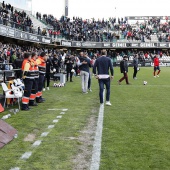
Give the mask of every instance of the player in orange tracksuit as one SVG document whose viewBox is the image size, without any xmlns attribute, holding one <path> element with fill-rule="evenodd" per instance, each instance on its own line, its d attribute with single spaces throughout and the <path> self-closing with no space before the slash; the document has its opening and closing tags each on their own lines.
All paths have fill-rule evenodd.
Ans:
<svg viewBox="0 0 170 170">
<path fill-rule="evenodd" d="M 41 103 L 45 101 L 44 97 L 43 99 L 42 97 L 42 93 L 44 81 L 46 70 L 46 64 L 47 56 L 45 52 L 42 52 L 36 61 L 38 65 L 39 71 L 39 77 L 38 88 L 38 92 L 36 96 L 36 101 L 37 103 Z"/>
<path fill-rule="evenodd" d="M 38 89 L 39 75 L 39 71 L 37 61 L 36 63 L 37 58 L 38 58 L 36 53 L 34 51 L 32 54 L 31 63 L 35 64 L 34 65 L 34 69 L 35 75 L 33 85 L 31 92 L 29 103 L 30 106 L 38 106 L 38 105 L 35 101 L 36 95 L 37 97 Z"/>
<path fill-rule="evenodd" d="M 161 70 L 160 69 L 159 63 L 159 59 L 157 55 L 154 57 L 154 74 L 153 72 L 155 79 L 157 76 L 158 78 Z M 156 75 L 156 73 L 157 69 L 158 71 Z"/>
<path fill-rule="evenodd" d="M 31 93 L 32 88 L 34 80 L 34 66 L 31 62 L 31 55 L 28 53 L 24 53 L 24 60 L 22 64 L 23 78 L 24 83 L 25 85 L 24 94 L 22 100 L 22 110 L 28 111 L 30 109 L 28 103 L 29 105 L 29 100 Z"/>
</svg>

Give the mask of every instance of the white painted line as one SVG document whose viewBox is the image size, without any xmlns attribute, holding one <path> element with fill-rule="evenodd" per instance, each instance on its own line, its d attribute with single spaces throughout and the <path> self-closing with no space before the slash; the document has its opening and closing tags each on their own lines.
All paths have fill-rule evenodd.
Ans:
<svg viewBox="0 0 170 170">
<path fill-rule="evenodd" d="M 50 125 L 49 124 L 48 129 L 50 129 L 54 128 L 54 125 Z"/>
<path fill-rule="evenodd" d="M 41 137 L 45 137 L 50 133 L 48 132 L 43 132 L 41 135 Z"/>
<path fill-rule="evenodd" d="M 39 146 L 40 145 L 42 141 L 40 140 L 36 141 L 35 141 L 32 146 L 35 147 Z"/>
<path fill-rule="evenodd" d="M 21 157 L 21 159 L 28 159 L 32 154 L 32 152 L 25 152 Z"/>
<path fill-rule="evenodd" d="M 68 109 L 64 109 L 61 111 L 68 111 Z"/>
<path fill-rule="evenodd" d="M 63 115 L 66 113 L 64 112 L 59 113 L 62 115 Z"/>
<path fill-rule="evenodd" d="M 60 119 L 62 118 L 62 116 L 58 116 L 55 118 Z"/>
<path fill-rule="evenodd" d="M 56 123 L 60 120 L 56 119 L 52 121 L 54 122 L 52 123 Z"/>
<path fill-rule="evenodd" d="M 59 110 L 63 111 L 67 111 L 69 109 L 57 109 L 53 108 L 55 109 L 47 109 L 50 111 L 55 111 Z"/>
<path fill-rule="evenodd" d="M 97 127 L 95 136 L 94 145 L 93 143 L 92 159 L 91 163 L 90 170 L 99 170 L 100 162 L 101 147 L 102 137 L 103 122 L 104 112 L 104 104 L 102 104 L 101 106 L 100 104 L 99 115 L 97 125 Z M 103 96 L 105 99 L 105 89 L 103 92 Z"/>
<path fill-rule="evenodd" d="M 18 167 L 14 167 L 16 168 L 12 168 L 9 170 L 20 170 L 20 168 Z"/>
</svg>

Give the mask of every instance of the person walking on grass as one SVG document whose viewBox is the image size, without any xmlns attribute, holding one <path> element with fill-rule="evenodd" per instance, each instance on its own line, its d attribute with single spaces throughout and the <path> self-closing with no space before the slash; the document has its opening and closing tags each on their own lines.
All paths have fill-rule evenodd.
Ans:
<svg viewBox="0 0 170 170">
<path fill-rule="evenodd" d="M 107 89 L 106 96 L 106 105 L 111 106 L 110 99 L 110 83 L 112 78 L 113 80 L 114 76 L 114 71 L 112 63 L 110 58 L 106 57 L 107 56 L 107 52 L 106 50 L 102 50 L 101 53 L 102 56 L 97 59 L 96 60 L 93 67 L 93 74 L 95 75 L 96 79 L 98 79 L 99 86 L 99 90 L 100 104 L 102 104 L 103 106 L 104 100 L 103 102 L 103 98 L 104 84 L 106 87 L 106 91 Z M 110 69 L 111 76 L 109 75 L 109 71 Z M 96 74 L 96 70 L 97 68 L 97 72 Z"/>
<path fill-rule="evenodd" d="M 138 55 L 136 53 L 133 60 L 134 71 L 133 75 L 133 79 L 136 80 L 138 78 L 136 77 L 138 70 Z"/>
<path fill-rule="evenodd" d="M 126 84 L 129 85 L 130 84 L 128 80 L 128 73 L 127 75 L 128 71 L 128 65 L 127 58 L 128 60 L 127 56 L 124 56 L 122 61 L 120 63 L 120 70 L 122 74 L 123 72 L 123 76 L 118 82 L 119 86 L 124 79 L 126 80 Z"/>
<path fill-rule="evenodd" d="M 154 78 L 159 77 L 160 72 L 161 70 L 160 71 L 159 60 L 158 56 L 157 54 L 154 58 L 154 71 L 153 75 L 154 73 Z M 158 71 L 156 75 L 156 73 L 157 69 Z"/>
</svg>

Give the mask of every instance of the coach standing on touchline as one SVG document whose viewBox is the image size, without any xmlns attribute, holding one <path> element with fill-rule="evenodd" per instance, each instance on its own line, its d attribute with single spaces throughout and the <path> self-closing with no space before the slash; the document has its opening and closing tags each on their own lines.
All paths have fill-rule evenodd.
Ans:
<svg viewBox="0 0 170 170">
<path fill-rule="evenodd" d="M 95 62 L 94 66 L 93 67 L 93 73 L 98 80 L 99 84 L 99 89 L 100 87 L 99 94 L 100 100 L 100 104 L 103 104 L 103 96 L 104 84 L 106 87 L 106 91 L 107 89 L 106 96 L 106 105 L 111 106 L 110 99 L 110 80 L 113 79 L 114 75 L 113 77 L 114 72 L 112 63 L 110 58 L 106 57 L 107 53 L 107 51 L 106 50 L 102 50 L 101 53 L 102 56 L 98 58 Z M 109 73 L 109 69 L 111 73 L 111 78 L 109 74 Z M 97 69 L 97 75 L 96 72 L 96 67 Z"/>
</svg>

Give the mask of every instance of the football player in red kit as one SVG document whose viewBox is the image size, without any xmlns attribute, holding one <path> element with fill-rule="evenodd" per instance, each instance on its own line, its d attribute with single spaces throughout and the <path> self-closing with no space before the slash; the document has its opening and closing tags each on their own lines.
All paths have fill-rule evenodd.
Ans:
<svg viewBox="0 0 170 170">
<path fill-rule="evenodd" d="M 159 59 L 157 55 L 154 57 L 154 74 L 153 72 L 155 79 L 157 76 L 158 78 L 161 70 L 160 69 L 159 63 Z M 156 75 L 156 73 L 157 69 L 158 71 Z"/>
</svg>

